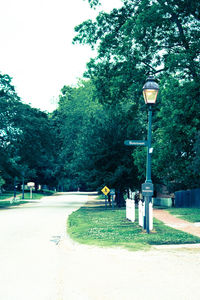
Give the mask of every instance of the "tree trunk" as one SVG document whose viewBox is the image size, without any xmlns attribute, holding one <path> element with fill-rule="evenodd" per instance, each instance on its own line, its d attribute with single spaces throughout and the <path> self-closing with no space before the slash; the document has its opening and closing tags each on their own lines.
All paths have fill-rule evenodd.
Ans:
<svg viewBox="0 0 200 300">
<path fill-rule="evenodd" d="M 116 193 L 116 197 L 115 200 L 116 202 L 118 207 L 124 207 L 125 206 L 125 202 L 123 194 L 124 193 L 120 190 L 119 189 Z"/>
</svg>

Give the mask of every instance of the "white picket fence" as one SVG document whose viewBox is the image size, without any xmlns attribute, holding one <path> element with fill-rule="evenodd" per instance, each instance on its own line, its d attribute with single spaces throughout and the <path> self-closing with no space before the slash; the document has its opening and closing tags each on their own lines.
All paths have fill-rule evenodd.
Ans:
<svg viewBox="0 0 200 300">
<path fill-rule="evenodd" d="M 126 218 L 131 221 L 134 222 L 135 222 L 135 201 L 131 199 L 127 199 L 126 202 Z M 138 206 L 138 210 L 139 224 L 142 228 L 144 224 L 145 208 L 145 204 L 141 201 L 139 201 Z M 153 230 L 153 207 L 152 203 L 149 203 L 149 230 Z"/>
<path fill-rule="evenodd" d="M 143 227 L 145 212 L 145 206 L 143 202 L 141 201 L 138 202 L 138 208 L 139 220 L 139 224 L 142 228 Z"/>
<path fill-rule="evenodd" d="M 139 212 L 139 224 L 142 228 L 144 223 L 145 209 L 145 203 L 141 201 L 140 200 L 138 204 Z M 153 230 L 153 207 L 152 203 L 149 203 L 149 230 Z"/>
<path fill-rule="evenodd" d="M 131 199 L 127 199 L 126 202 L 126 218 L 131 221 L 134 222 L 135 222 L 135 201 Z"/>
</svg>

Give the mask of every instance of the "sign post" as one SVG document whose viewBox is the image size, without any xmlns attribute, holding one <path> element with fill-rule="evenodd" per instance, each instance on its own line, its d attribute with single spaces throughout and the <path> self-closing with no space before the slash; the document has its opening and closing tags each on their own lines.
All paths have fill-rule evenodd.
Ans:
<svg viewBox="0 0 200 300">
<path fill-rule="evenodd" d="M 145 204 L 145 209 L 144 226 L 144 230 L 145 228 L 148 232 L 150 229 L 150 223 L 152 223 L 150 219 L 150 218 L 152 215 L 152 213 L 150 217 L 149 209 L 149 205 L 150 205 L 154 190 L 153 188 L 153 184 L 150 182 L 144 182 L 146 183 L 142 184 L 142 195 L 144 196 L 146 205 Z"/>
<path fill-rule="evenodd" d="M 153 148 L 151 148 L 151 122 L 152 112 L 150 108 L 149 110 L 149 122 L 148 135 L 148 139 L 147 141 L 143 140 L 127 140 L 123 143 L 127 146 L 146 146 L 147 148 L 147 163 L 146 180 L 144 184 L 142 184 L 142 194 L 144 198 L 145 202 L 145 208 L 143 224 L 143 229 L 147 229 L 146 230 L 148 234 L 150 230 L 150 225 L 152 222 L 152 220 L 150 220 L 150 216 L 151 218 L 153 213 L 149 214 L 149 205 L 152 201 L 153 191 L 153 185 L 151 179 L 151 155 L 153 151 Z"/>
<path fill-rule="evenodd" d="M 32 192 L 34 186 L 35 188 L 35 183 L 33 182 L 28 182 L 27 185 L 30 189 L 30 199 L 32 199 Z"/>
<path fill-rule="evenodd" d="M 110 191 L 110 190 L 106 185 L 101 191 L 104 193 L 105 197 L 105 206 L 107 209 L 107 196 Z"/>
<path fill-rule="evenodd" d="M 151 183 L 144 182 L 146 183 L 142 184 L 142 195 L 148 197 L 153 196 L 154 191 L 153 188 L 153 184 Z"/>
<path fill-rule="evenodd" d="M 110 192 L 110 194 L 112 198 L 112 208 L 114 211 L 114 201 L 115 189 L 111 189 Z"/>
</svg>

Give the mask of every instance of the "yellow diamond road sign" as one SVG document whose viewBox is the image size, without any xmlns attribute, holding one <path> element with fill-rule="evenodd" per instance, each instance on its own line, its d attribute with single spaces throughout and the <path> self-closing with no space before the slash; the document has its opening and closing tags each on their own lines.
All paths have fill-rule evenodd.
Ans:
<svg viewBox="0 0 200 300">
<path fill-rule="evenodd" d="M 105 194 L 103 195 L 107 195 L 110 191 L 110 190 L 106 185 L 101 191 Z"/>
</svg>

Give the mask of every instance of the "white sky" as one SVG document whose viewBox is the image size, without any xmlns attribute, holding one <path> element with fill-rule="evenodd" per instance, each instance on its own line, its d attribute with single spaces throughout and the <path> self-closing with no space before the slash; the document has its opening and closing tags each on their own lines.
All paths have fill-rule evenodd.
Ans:
<svg viewBox="0 0 200 300">
<path fill-rule="evenodd" d="M 12 82 L 15 87 L 18 94 L 25 103 L 30 103 L 32 107 L 36 107 L 42 110 L 51 111 L 56 108 L 56 100 L 63 85 L 70 85 L 75 84 L 82 75 L 86 68 L 86 63 L 93 54 L 88 46 L 72 45 L 72 40 L 74 36 L 74 27 L 84 21 L 95 16 L 97 13 L 89 7 L 88 1 L 78 0 L 0 0 L 1 7 L 0 24 L 0 73 L 9 75 L 13 78 Z M 120 7 L 122 4 L 121 0 L 102 0 L 102 10 L 108 11 L 115 7 Z"/>
</svg>

